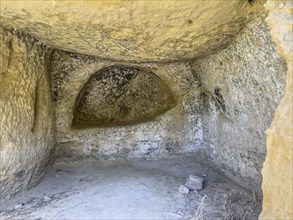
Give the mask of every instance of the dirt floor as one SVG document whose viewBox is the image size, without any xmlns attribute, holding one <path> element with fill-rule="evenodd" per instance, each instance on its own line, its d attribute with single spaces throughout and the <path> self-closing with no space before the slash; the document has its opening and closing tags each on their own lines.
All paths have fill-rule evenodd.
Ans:
<svg viewBox="0 0 293 220">
<path fill-rule="evenodd" d="M 43 181 L 34 188 L 17 196 L 1 205 L 0 212 L 0 219 L 90 219 L 192 219 L 196 220 L 205 219 L 256 219 L 260 211 L 259 203 L 253 194 L 238 186 L 225 177 L 205 166 L 195 162 L 195 157 L 181 157 L 177 158 L 155 161 L 145 161 L 117 163 L 110 162 L 93 164 L 88 162 L 78 163 L 56 163 L 51 171 Z M 188 194 L 182 194 L 178 192 L 179 186 L 185 183 L 186 177 L 191 174 L 202 176 L 204 180 L 204 189 L 199 191 L 192 191 Z"/>
</svg>

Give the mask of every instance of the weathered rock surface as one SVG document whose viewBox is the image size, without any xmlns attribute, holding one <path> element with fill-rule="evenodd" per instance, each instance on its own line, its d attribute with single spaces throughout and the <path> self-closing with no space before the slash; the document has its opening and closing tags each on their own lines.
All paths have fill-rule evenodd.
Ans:
<svg viewBox="0 0 293 220">
<path fill-rule="evenodd" d="M 152 83 L 166 84 L 170 93 L 169 97 L 172 93 L 178 104 L 168 111 L 157 116 L 154 120 L 129 126 L 103 127 L 93 127 L 85 129 L 72 129 L 71 125 L 74 112 L 74 108 L 76 100 L 81 89 L 88 81 L 92 75 L 106 68 L 123 65 L 118 62 L 104 61 L 91 57 L 84 56 L 63 52 L 57 51 L 53 54 L 51 67 L 52 73 L 52 86 L 55 103 L 56 121 L 56 127 L 57 155 L 61 157 L 64 156 L 75 160 L 84 158 L 95 159 L 121 159 L 119 160 L 142 158 L 157 158 L 181 154 L 195 154 L 201 149 L 202 143 L 202 128 L 201 119 L 199 115 L 200 106 L 202 106 L 200 92 L 197 82 L 192 74 L 190 63 L 156 64 L 152 63 L 144 64 L 138 64 L 128 63 L 127 66 L 149 71 L 155 74 L 153 79 L 161 79 Z M 145 93 L 149 94 L 149 101 L 156 98 L 152 91 L 147 92 L 144 86 L 135 88 L 139 90 L 134 94 Z M 100 88 L 96 95 L 108 93 L 108 84 L 94 88 Z M 128 100 L 126 96 L 120 103 L 130 103 L 134 101 L 141 104 L 145 100 Z M 121 117 L 117 112 L 116 118 Z M 152 101 L 147 105 L 152 106 Z M 141 111 L 137 107 L 135 111 Z M 95 102 L 94 97 L 91 103 Z M 141 96 L 140 99 L 146 99 Z M 159 104 L 156 108 L 160 108 Z"/>
<path fill-rule="evenodd" d="M 269 15 L 267 19 L 268 24 L 272 28 L 271 32 L 272 36 L 278 47 L 278 52 L 286 59 L 288 68 L 286 83 L 285 95 L 282 99 L 280 104 L 277 109 L 272 123 L 267 131 L 267 155 L 262 172 L 263 176 L 263 182 L 262 186 L 263 192 L 263 209 L 259 219 L 293 219 L 293 68 L 293 54 L 292 56 L 293 46 L 292 37 L 293 33 L 292 29 L 293 23 L 292 17 L 293 5 L 291 1 L 283 1 L 277 2 L 269 0 L 265 7 L 269 10 Z"/>
<path fill-rule="evenodd" d="M 83 130 L 72 130 L 71 125 L 75 101 L 81 88 L 95 72 L 113 65 L 121 65 L 121 62 L 103 61 L 95 58 L 56 51 L 53 56 L 52 62 L 52 86 L 56 103 L 57 146 L 58 154 L 73 158 L 118 159 L 152 158 L 170 155 L 191 153 L 196 154 L 204 152 L 208 160 L 206 161 L 219 169 L 239 184 L 261 195 L 261 168 L 266 154 L 265 141 L 265 132 L 273 117 L 274 112 L 282 96 L 285 83 L 286 64 L 284 59 L 279 56 L 269 34 L 269 29 L 264 20 L 265 16 L 264 9 L 252 15 L 252 20 L 234 43 L 227 48 L 211 56 L 194 61 L 191 69 L 188 63 L 158 64 L 151 63 L 145 64 L 129 64 L 127 65 L 148 69 L 165 81 L 177 101 L 177 106 L 150 122 L 128 127 L 106 128 L 95 128 Z M 110 143 L 106 140 L 112 139 Z"/>
<path fill-rule="evenodd" d="M 272 120 L 276 108 L 283 94 L 285 83 L 286 64 L 284 59 L 277 54 L 277 49 L 271 39 L 269 28 L 264 21 L 265 17 L 264 8 L 251 17 L 252 20 L 239 36 L 237 40 L 227 48 L 206 58 L 200 59 L 195 61 L 193 67 L 195 74 L 198 78 L 205 93 L 206 100 L 202 112 L 204 141 L 207 156 L 212 164 L 238 183 L 243 186 L 261 194 L 261 168 L 266 155 L 265 138 L 265 132 Z"/>
<path fill-rule="evenodd" d="M 54 154 L 53 151 L 53 108 L 50 93 L 50 85 L 48 79 L 48 74 L 46 57 L 48 53 L 45 47 L 30 37 L 20 35 L 16 36 L 0 27 L 0 58 L 1 62 L 0 85 L 0 131 L 1 135 L 0 144 L 0 165 L 1 169 L 0 178 L 0 194 L 1 200 L 8 198 L 17 192 L 28 188 L 34 185 L 44 176 L 45 172 L 52 163 Z"/>
<path fill-rule="evenodd" d="M 180 0 L 172 1 L 126 1 L 122 0 L 114 1 L 74 1 L 52 0 L 42 1 L 2 0 L 0 10 L 1 24 L 26 31 L 36 36 L 43 42 L 54 47 L 72 52 L 96 56 L 100 58 L 115 60 L 146 61 L 169 61 L 189 59 L 213 53 L 217 49 L 226 45 L 245 25 L 248 12 L 254 7 L 247 0 L 213 1 L 184 1 Z"/>
<path fill-rule="evenodd" d="M 292 164 L 293 127 L 292 84 L 292 3 L 284 1 L 275 2 L 269 0 L 267 6 L 270 12 L 268 22 L 272 28 L 272 34 L 281 55 L 286 58 L 288 68 L 286 92 L 272 122 L 274 112 L 282 96 L 285 82 L 286 63 L 276 52 L 276 46 L 272 43 L 268 28 L 264 20 L 266 16 L 263 10 L 252 12 L 264 1 L 249 1 L 243 0 L 203 2 L 199 1 L 79 1 L 72 2 L 57 0 L 39 1 L 15 1 L 1 0 L 0 11 L 1 25 L 10 28 L 21 29 L 34 35 L 49 46 L 106 59 L 99 59 L 56 50 L 50 59 L 52 64 L 48 64 L 49 50 L 35 39 L 15 32 L 11 33 L 1 28 L 0 43 L 0 128 L 1 136 L 0 143 L 1 169 L 0 184 L 1 200 L 6 199 L 18 192 L 34 185 L 42 178 L 54 159 L 54 146 L 56 142 L 58 156 L 74 159 L 118 159 L 157 158 L 183 154 L 205 155 L 208 164 L 220 170 L 239 184 L 260 194 L 261 177 L 260 172 L 266 154 L 264 130 L 271 124 L 267 131 L 267 156 L 263 171 L 263 191 L 264 199 L 261 219 L 293 219 Z M 95 73 L 110 67 L 124 65 L 143 70 L 141 74 L 124 75 L 111 85 L 111 79 L 104 83 L 88 81 Z M 152 121 L 131 126 L 102 128 L 72 129 L 72 122 L 101 123 L 139 121 L 148 114 L 155 116 Z M 57 137 L 54 143 L 54 115 L 50 93 L 48 73 L 51 69 L 51 86 L 56 108 L 55 112 Z M 191 66 L 189 62 L 163 64 L 159 61 L 180 61 L 189 59 L 197 59 Z M 96 96 L 101 95 L 109 105 L 105 108 Z M 132 108 L 135 103 L 151 111 L 142 111 L 138 108 Z M 115 94 L 115 85 L 122 89 Z M 105 89 L 104 84 L 110 85 L 110 90 Z M 242 29 L 241 34 L 228 46 Z M 24 209 L 20 204 L 15 209 Z M 48 202 L 50 197 L 43 197 Z M 187 191 L 181 187 L 182 193 Z"/>
<path fill-rule="evenodd" d="M 76 128 L 95 126 L 109 126 L 128 125 L 152 120 L 157 116 L 176 106 L 176 101 L 168 85 L 160 78 L 151 72 L 147 70 L 140 69 L 136 67 L 118 66 L 112 66 L 108 68 L 103 69 L 93 74 L 83 87 L 79 93 L 76 101 L 75 106 L 72 126 Z"/>
</svg>

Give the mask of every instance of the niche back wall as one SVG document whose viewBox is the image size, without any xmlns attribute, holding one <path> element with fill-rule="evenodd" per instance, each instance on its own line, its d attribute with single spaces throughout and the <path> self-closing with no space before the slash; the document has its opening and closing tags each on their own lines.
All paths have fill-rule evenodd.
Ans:
<svg viewBox="0 0 293 220">
<path fill-rule="evenodd" d="M 195 154 L 200 150 L 203 144 L 202 124 L 199 114 L 202 105 L 201 100 L 201 93 L 196 79 L 192 74 L 191 65 L 187 62 L 168 64 L 155 64 L 151 63 L 143 64 L 122 64 L 118 62 L 101 60 L 91 57 L 73 54 L 56 50 L 53 54 L 51 60 L 51 82 L 53 97 L 55 104 L 57 158 L 64 159 L 89 159 L 100 160 L 152 158 L 162 158 L 174 155 Z"/>
</svg>

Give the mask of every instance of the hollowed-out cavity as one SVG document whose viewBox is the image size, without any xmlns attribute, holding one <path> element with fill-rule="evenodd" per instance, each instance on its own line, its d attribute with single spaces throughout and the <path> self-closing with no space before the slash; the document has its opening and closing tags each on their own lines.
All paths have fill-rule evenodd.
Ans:
<svg viewBox="0 0 293 220">
<path fill-rule="evenodd" d="M 133 124 L 149 121 L 150 120 L 172 108 L 176 105 L 176 100 L 169 87 L 160 77 L 151 72 L 134 67 L 116 66 L 110 66 L 112 67 L 105 68 L 93 74 L 80 91 L 75 104 L 72 127 L 75 128 L 82 128 L 96 126 L 113 126 Z"/>
</svg>

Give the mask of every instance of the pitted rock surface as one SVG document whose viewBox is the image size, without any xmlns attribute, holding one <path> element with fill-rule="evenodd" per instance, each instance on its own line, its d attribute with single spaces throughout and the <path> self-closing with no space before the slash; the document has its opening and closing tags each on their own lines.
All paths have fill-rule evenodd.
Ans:
<svg viewBox="0 0 293 220">
<path fill-rule="evenodd" d="M 90 126 L 98 126 L 132 124 L 142 122 L 153 119 L 158 115 L 175 106 L 175 99 L 167 84 L 160 78 L 154 74 L 137 68 L 122 66 L 112 66 L 97 72 L 86 82 L 79 94 L 76 102 L 73 123 L 73 127 Z"/>
</svg>

